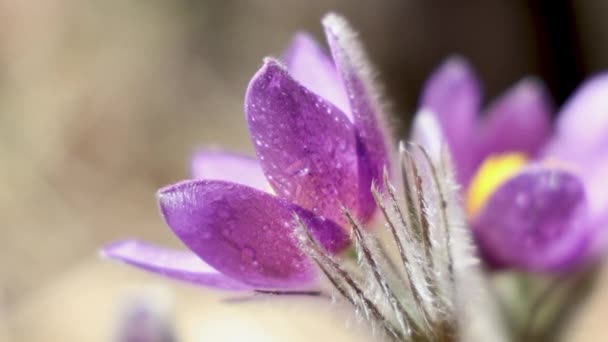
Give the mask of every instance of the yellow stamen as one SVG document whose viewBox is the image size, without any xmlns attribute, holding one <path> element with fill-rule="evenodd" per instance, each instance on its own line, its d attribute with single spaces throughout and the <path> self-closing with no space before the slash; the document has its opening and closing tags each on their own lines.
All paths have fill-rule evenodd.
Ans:
<svg viewBox="0 0 608 342">
<path fill-rule="evenodd" d="M 527 163 L 527 158 L 524 154 L 516 152 L 502 154 L 491 156 L 485 159 L 470 183 L 467 195 L 467 212 L 469 216 L 475 216 L 484 205 L 495 190 L 506 181 L 520 170 Z"/>
</svg>

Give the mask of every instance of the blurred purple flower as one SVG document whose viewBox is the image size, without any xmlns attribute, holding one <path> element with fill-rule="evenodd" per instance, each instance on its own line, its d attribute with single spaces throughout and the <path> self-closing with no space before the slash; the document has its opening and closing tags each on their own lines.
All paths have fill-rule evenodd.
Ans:
<svg viewBox="0 0 608 342">
<path fill-rule="evenodd" d="M 327 15 L 323 22 L 333 61 L 308 34 L 297 34 L 284 59 L 285 65 L 268 57 L 250 82 L 245 98 L 245 114 L 258 159 L 218 152 L 199 151 L 192 160 L 193 180 L 185 181 L 160 190 L 157 195 L 161 211 L 169 227 L 193 253 L 173 251 L 133 240 L 119 242 L 105 247 L 102 252 L 105 256 L 125 262 L 146 270 L 193 283 L 228 290 L 269 289 L 302 289 L 314 284 L 315 273 L 307 257 L 300 251 L 291 226 L 295 213 L 301 218 L 322 246 L 331 253 L 341 252 L 350 243 L 341 207 L 349 208 L 363 223 L 370 220 L 376 208 L 370 186 L 388 164 L 389 155 L 379 104 L 364 53 L 345 20 L 335 15 Z"/>
<path fill-rule="evenodd" d="M 124 300 L 121 304 L 115 335 L 112 341 L 119 342 L 176 342 L 177 338 L 175 333 L 169 306 L 159 298 L 158 294 L 146 293 L 141 288 L 136 295 L 131 295 Z"/>
<path fill-rule="evenodd" d="M 588 259 L 594 253 L 608 222 L 608 182 L 605 177 L 608 169 L 608 74 L 600 75 L 583 84 L 561 110 L 555 124 L 551 123 L 552 105 L 543 86 L 537 79 L 524 79 L 489 106 L 479 118 L 481 95 L 479 82 L 468 64 L 460 58 L 452 58 L 443 64 L 426 83 L 412 133 L 415 140 L 435 151 L 441 140 L 446 142 L 454 159 L 459 181 L 464 187 L 463 194 L 471 224 L 482 253 L 488 262 L 496 266 L 519 268 L 530 271 L 558 271 L 567 269 Z"/>
</svg>

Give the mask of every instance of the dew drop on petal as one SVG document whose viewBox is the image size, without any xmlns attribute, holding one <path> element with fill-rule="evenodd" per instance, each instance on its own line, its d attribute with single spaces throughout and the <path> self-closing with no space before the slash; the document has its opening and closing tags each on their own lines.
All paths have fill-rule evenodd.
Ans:
<svg viewBox="0 0 608 342">
<path fill-rule="evenodd" d="M 305 168 L 304 168 L 299 171 L 298 172 L 298 176 L 302 177 L 307 175 L 310 171 L 311 170 L 307 167 Z"/>
<path fill-rule="evenodd" d="M 529 199 L 527 195 L 523 193 L 521 193 L 517 195 L 516 200 L 516 204 L 521 207 L 525 207 L 525 206 L 529 205 Z"/>
</svg>

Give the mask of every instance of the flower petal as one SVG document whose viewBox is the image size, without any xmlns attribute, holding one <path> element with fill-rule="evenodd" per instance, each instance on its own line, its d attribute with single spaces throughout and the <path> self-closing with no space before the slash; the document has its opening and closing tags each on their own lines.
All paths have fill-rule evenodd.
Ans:
<svg viewBox="0 0 608 342">
<path fill-rule="evenodd" d="M 582 159 L 586 159 L 604 155 L 608 144 L 608 73 L 604 73 L 584 83 L 566 103 L 558 117 L 556 127 L 556 133 L 552 142 L 545 153 L 545 155 L 567 161 L 575 162 Z"/>
<path fill-rule="evenodd" d="M 507 93 L 494 102 L 490 107 L 484 121 L 479 130 L 480 134 L 479 141 L 479 154 L 482 159 L 492 154 L 500 154 L 510 152 L 523 152 L 529 157 L 535 157 L 551 135 L 551 120 L 552 106 L 543 84 L 538 80 L 530 78 L 521 81 L 510 89 Z"/>
<path fill-rule="evenodd" d="M 373 180 L 381 180 L 381 176 L 385 167 L 390 170 L 389 150 L 390 142 L 390 137 L 380 100 L 380 89 L 373 83 L 372 69 L 361 43 L 357 39 L 355 33 L 345 19 L 335 14 L 329 14 L 322 20 L 326 36 L 338 71 L 344 83 L 345 88 L 350 101 L 350 107 L 359 140 L 358 147 L 360 162 L 360 181 L 361 198 L 365 199 L 369 210 L 368 215 L 372 214 L 375 207 L 370 189 Z"/>
<path fill-rule="evenodd" d="M 163 275 L 175 279 L 199 285 L 202 285 L 225 290 L 248 290 L 253 288 L 228 277 L 219 272 L 204 262 L 195 255 L 190 252 L 173 250 L 160 247 L 136 240 L 125 240 L 113 243 L 103 247 L 100 253 L 104 257 L 121 261 L 147 271 Z"/>
<path fill-rule="evenodd" d="M 474 173 L 480 159 L 475 153 L 477 114 L 479 110 L 481 98 L 481 92 L 479 82 L 470 65 L 463 59 L 459 57 L 451 57 L 436 70 L 424 85 L 420 107 L 436 114 L 453 158 L 457 173 L 457 178 L 462 185 L 466 185 Z"/>
<path fill-rule="evenodd" d="M 585 248 L 589 242 L 590 231 L 587 218 L 586 194 L 582 183 L 573 173 L 534 166 L 522 172 L 499 187 L 474 221 L 475 234 L 483 253 L 493 261 L 504 266 L 521 268 L 532 271 L 555 271 L 571 266 L 584 258 Z"/>
<path fill-rule="evenodd" d="M 342 228 L 328 220 L 320 220 L 311 213 L 267 193 L 248 187 L 223 181 L 203 180 L 181 182 L 160 190 L 158 194 L 159 205 L 167 223 L 177 236 L 196 254 L 210 265 L 227 276 L 257 288 L 276 289 L 292 289 L 306 287 L 315 279 L 315 273 L 309 260 L 301 253 L 291 227 L 295 212 L 302 218 L 322 245 L 330 251 L 337 251 L 344 248 L 348 243 L 348 238 Z"/>
<path fill-rule="evenodd" d="M 350 111 L 348 99 L 342 81 L 337 72 L 334 64 L 328 55 L 308 33 L 301 32 L 295 35 L 283 58 L 292 77 L 305 87 L 326 99 L 341 110 L 348 116 L 350 116 Z"/>
<path fill-rule="evenodd" d="M 596 156 L 572 165 L 565 163 L 566 167 L 570 167 L 578 173 L 585 187 L 589 211 L 589 218 L 593 225 L 606 232 L 604 233 L 608 238 L 608 224 L 608 194 L 608 178 L 605 176 L 608 175 L 608 156 Z M 608 245 L 606 242 L 604 246 Z"/>
<path fill-rule="evenodd" d="M 300 206 L 337 222 L 343 222 L 341 207 L 343 205 L 357 213 L 361 212 L 359 208 L 357 158 L 354 129 L 349 121 L 341 111 L 320 97 L 312 93 L 292 79 L 284 68 L 274 61 L 267 58 L 264 65 L 253 78 L 250 83 L 246 95 L 246 114 L 250 132 L 257 154 L 268 180 L 278 195 Z"/>
<path fill-rule="evenodd" d="M 441 152 L 441 148 L 446 142 L 442 130 L 435 114 L 427 109 L 421 109 L 413 118 L 411 138 L 412 142 L 416 143 L 425 148 L 425 149 L 434 161 L 440 160 Z"/>
<path fill-rule="evenodd" d="M 229 181 L 249 186 L 262 191 L 269 191 L 270 187 L 268 182 L 258 161 L 253 158 L 236 154 L 210 150 L 197 150 L 192 158 L 191 165 L 191 174 L 194 179 L 208 179 Z"/>
<path fill-rule="evenodd" d="M 608 157 L 601 160 L 596 160 L 595 165 L 589 165 L 593 168 L 585 175 L 584 181 L 586 186 L 590 210 L 590 219 L 595 230 L 593 245 L 591 252 L 591 257 L 600 256 L 605 257 L 607 252 L 608 242 L 608 192 L 605 190 L 608 189 L 608 178 L 605 176 L 608 175 Z"/>
</svg>

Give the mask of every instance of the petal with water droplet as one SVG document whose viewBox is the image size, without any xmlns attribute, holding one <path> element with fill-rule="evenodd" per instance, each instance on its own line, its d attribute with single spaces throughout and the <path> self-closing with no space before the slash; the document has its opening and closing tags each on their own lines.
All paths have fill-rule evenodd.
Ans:
<svg viewBox="0 0 608 342">
<path fill-rule="evenodd" d="M 230 278 L 224 275 L 204 262 L 191 252 L 180 251 L 164 248 L 140 241 L 136 240 L 123 240 L 108 245 L 102 248 L 101 255 L 108 258 L 118 260 L 150 272 L 163 275 L 170 278 L 191 283 L 215 288 L 225 290 L 250 290 L 252 287 Z"/>
<path fill-rule="evenodd" d="M 588 223 L 586 195 L 582 182 L 575 174 L 564 171 L 533 166 L 515 176 L 500 186 L 490 198 L 480 213 L 474 220 L 474 232 L 484 255 L 494 262 L 500 265 L 534 271 L 555 271 L 574 265 L 584 259 L 586 246 L 589 242 L 590 228 Z"/>
<path fill-rule="evenodd" d="M 338 222 L 344 222 L 341 211 L 341 204 L 360 214 L 358 163 L 355 141 L 355 132 L 351 123 L 339 109 L 304 87 L 294 80 L 279 63 L 271 59 L 267 59 L 262 67 L 251 80 L 245 98 L 246 112 L 251 138 L 267 178 L 274 189 L 277 195 L 313 212 Z"/>
<path fill-rule="evenodd" d="M 310 262 L 298 247 L 291 225 L 294 213 L 298 213 L 310 228 L 313 234 L 326 249 L 334 252 L 345 248 L 348 243 L 348 238 L 342 228 L 328 220 L 322 221 L 314 217 L 312 213 L 296 207 L 289 202 L 252 188 L 223 181 L 198 180 L 182 182 L 160 190 L 157 195 L 161 211 L 168 225 L 181 240 L 196 254 L 207 263 L 227 276 L 257 288 L 272 289 L 291 289 L 309 286 L 315 278 L 315 273 Z"/>
</svg>

